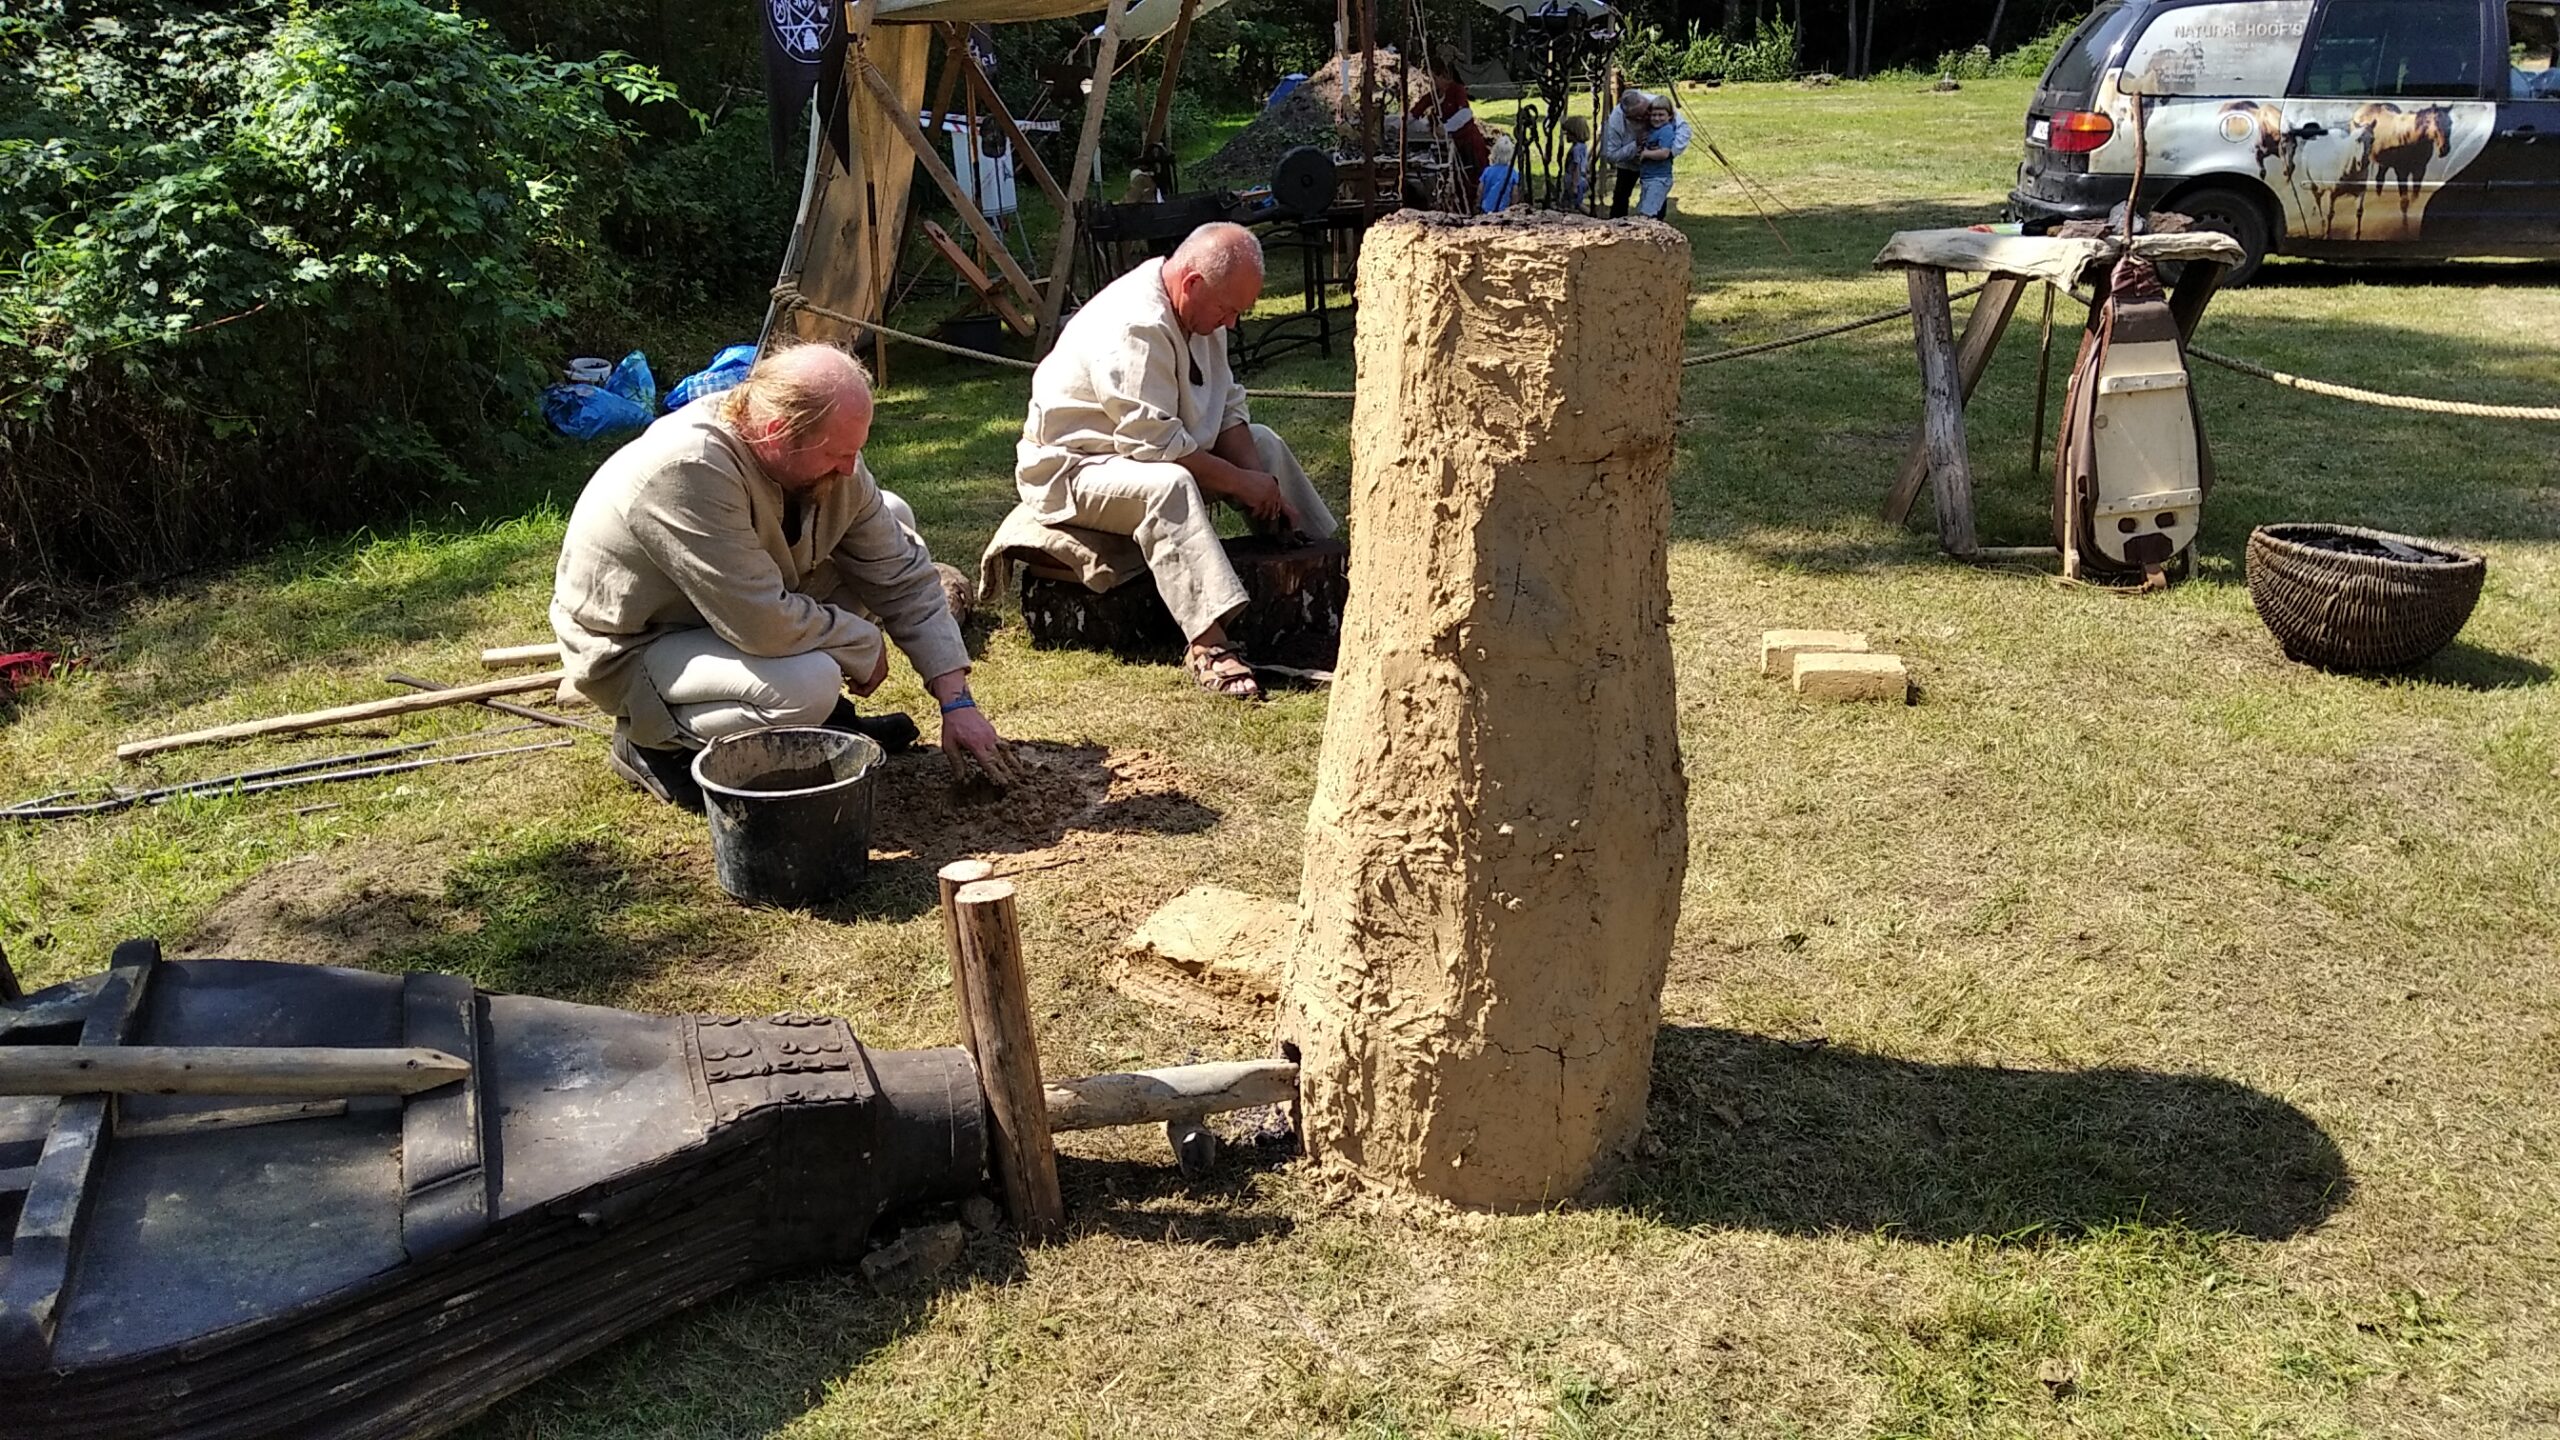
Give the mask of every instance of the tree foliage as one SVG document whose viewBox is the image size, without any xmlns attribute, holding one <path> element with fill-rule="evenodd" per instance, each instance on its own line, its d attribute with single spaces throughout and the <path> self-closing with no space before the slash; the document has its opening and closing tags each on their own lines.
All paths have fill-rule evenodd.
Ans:
<svg viewBox="0 0 2560 1440">
<path fill-rule="evenodd" d="M 152 572 L 195 561 L 287 514 L 358 514 L 403 488 L 459 477 L 478 440 L 519 412 L 540 373 L 543 331 L 576 309 L 619 299 L 619 271 L 599 245 L 600 222 L 627 161 L 628 128 L 612 106 L 665 102 L 671 94 L 654 73 L 613 56 L 570 62 L 505 50 L 479 22 L 410 0 L 196 4 L 157 0 L 86 6 L 41 0 L 0 27 L 0 405 L 12 503 L 0 515 L 0 562 L 20 576 L 59 580 Z"/>
</svg>

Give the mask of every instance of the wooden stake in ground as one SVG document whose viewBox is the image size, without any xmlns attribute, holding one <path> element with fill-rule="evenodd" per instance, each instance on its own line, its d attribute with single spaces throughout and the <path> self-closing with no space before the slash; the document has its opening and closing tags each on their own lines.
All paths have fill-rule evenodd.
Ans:
<svg viewBox="0 0 2560 1440">
<path fill-rule="evenodd" d="M 447 689 L 397 696 L 319 711 L 273 717 L 124 744 L 115 750 L 118 760 L 130 760 L 180 748 L 357 723 L 476 702 L 493 697 L 558 687 L 565 672 L 554 670 Z"/>
<path fill-rule="evenodd" d="M 1634 1145 L 1644 1119 L 1660 996 L 1686 863 L 1685 800 L 1668 625 L 1669 486 L 1690 250 L 1672 227 L 1562 215 L 1454 217 L 1406 212 L 1379 222 L 1363 243 L 1351 510 L 1359 537 L 1305 851 L 1302 915 L 1282 983 L 1281 1038 L 1300 1052 L 1303 1129 L 1310 1154 L 1369 1183 L 1493 1209 L 1533 1208 L 1575 1198 Z"/>
<path fill-rule="evenodd" d="M 991 863 L 977 859 L 961 859 L 948 863 L 938 871 L 939 900 L 950 967 L 960 1044 L 976 1055 L 973 1013 L 970 1004 L 958 928 L 957 893 L 966 885 L 992 878 L 994 871 Z"/>
<path fill-rule="evenodd" d="M 951 927 L 956 940 L 954 961 L 962 986 L 982 1088 L 988 1106 L 996 1167 L 1013 1220 L 1027 1239 L 1044 1240 L 1063 1230 L 1064 1214 L 1019 944 L 1014 887 L 1008 880 L 984 879 L 962 884 L 953 894 Z"/>
</svg>

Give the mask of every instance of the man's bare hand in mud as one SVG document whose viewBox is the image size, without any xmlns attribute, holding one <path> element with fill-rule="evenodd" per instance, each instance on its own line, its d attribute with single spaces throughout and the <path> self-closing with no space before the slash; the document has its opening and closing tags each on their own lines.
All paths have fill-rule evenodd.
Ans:
<svg viewBox="0 0 2560 1440">
<path fill-rule="evenodd" d="M 956 783 L 968 781 L 973 772 L 981 773 L 999 788 L 1010 788 L 1021 780 L 1020 767 L 1010 747 L 969 697 L 966 670 L 956 670 L 928 680 L 927 687 L 942 708 L 940 743 Z"/>
</svg>

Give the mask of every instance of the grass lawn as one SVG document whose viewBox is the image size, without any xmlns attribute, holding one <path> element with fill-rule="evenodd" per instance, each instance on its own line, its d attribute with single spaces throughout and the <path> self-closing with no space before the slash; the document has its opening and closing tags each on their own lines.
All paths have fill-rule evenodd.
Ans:
<svg viewBox="0 0 2560 1440">
<path fill-rule="evenodd" d="M 2193 581 L 2142 599 L 1951 562 L 1874 514 L 1919 412 L 1908 329 L 1890 326 L 1685 374 L 1672 578 L 1692 844 L 1644 1162 L 1617 1205 L 1519 1218 L 1406 1220 L 1343 1206 L 1286 1161 L 1243 1153 L 1186 1187 L 1151 1132 L 1068 1139 L 1069 1240 L 1031 1253 L 987 1238 L 930 1294 L 879 1298 L 847 1274 L 756 1287 L 656 1329 L 495 1408 L 476 1436 L 912 1436 L 2493 1435 L 2560 1433 L 2560 686 L 2560 491 L 2549 429 L 2359 409 L 2205 368 L 2196 378 L 2221 469 Z M 1053 1073 L 1261 1052 L 1261 1036 L 1208 1029 L 1119 998 L 1101 979 L 1118 938 L 1160 901 L 1203 881 L 1290 895 L 1325 700 L 1302 693 L 1251 709 L 1197 695 L 1174 670 L 1028 649 L 1018 624 L 993 633 L 975 688 L 1001 727 L 1037 746 L 1057 783 L 1111 788 L 1124 828 L 937 828 L 886 805 L 874 885 L 827 915 L 751 913 L 719 897 L 699 820 L 649 805 L 605 774 L 594 741 L 507 764 L 0 832 L 0 941 L 31 982 L 86 974 L 131 933 L 204 952 L 454 971 L 493 987 L 645 1008 L 831 1011 L 883 1047 L 946 1043 L 953 1025 L 930 873 L 965 847 L 1037 852 L 1022 908 L 1045 1059 Z M 306 545 L 99 618 L 85 670 L 0 716 L 0 794 L 108 778 L 114 741 L 377 694 L 386 669 L 465 679 L 478 646 L 539 639 L 561 519 L 601 448 L 565 448 L 403 532 Z M 1748 343 L 1894 306 L 1903 286 L 1866 266 L 1890 230 L 1991 218 L 2015 164 L 2023 81 L 1947 93 L 1736 86 L 1691 97 L 1707 137 L 1788 202 L 1785 250 L 1703 154 L 1682 170 L 1679 220 L 1694 242 L 1693 350 Z M 2560 349 L 2551 267 L 2384 272 L 2281 262 L 2206 318 L 2210 346 L 2328 379 L 2450 397 L 2541 404 Z M 2388 680 L 2330 676 L 2287 663 L 2249 610 L 2239 556 L 2253 524 L 2300 517 L 2417 531 L 2484 550 L 2489 588 L 2463 640 L 2425 671 Z M 1025 377 L 895 354 L 870 461 L 917 508 L 937 553 L 967 566 L 1006 505 Z M 1754 673 L 1756 632 L 1778 626 L 1859 628 L 1910 659 L 1924 694 L 1912 709 L 1809 709 Z M 2037 310 L 2031 301 L 1973 409 L 1985 543 L 2041 542 L 2045 488 L 2025 460 Z M 1345 405 L 1266 404 L 1337 502 L 1348 470 Z M 369 744 L 341 734 L 169 756 L 177 779 Z M 1348 354 L 1274 366 L 1261 384 L 1342 386 Z M 434 737 L 485 723 L 450 712 L 370 733 Z M 923 706 L 903 669 L 887 698 Z"/>
</svg>

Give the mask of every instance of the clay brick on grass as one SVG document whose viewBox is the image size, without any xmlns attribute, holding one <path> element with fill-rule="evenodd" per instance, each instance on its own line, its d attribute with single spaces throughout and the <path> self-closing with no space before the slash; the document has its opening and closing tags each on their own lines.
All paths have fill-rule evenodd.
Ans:
<svg viewBox="0 0 2560 1440">
<path fill-rule="evenodd" d="M 1867 653 L 1870 643 L 1864 633 L 1823 630 L 1771 630 L 1763 632 L 1761 644 L 1761 670 L 1764 677 L 1787 677 L 1792 675 L 1795 657 L 1808 653 Z"/>
<path fill-rule="evenodd" d="M 1824 701 L 1908 703 L 1910 682 L 1908 672 L 1900 656 L 1888 654 L 1808 653 L 1797 656 L 1793 670 L 1793 688 L 1802 697 Z"/>
</svg>

